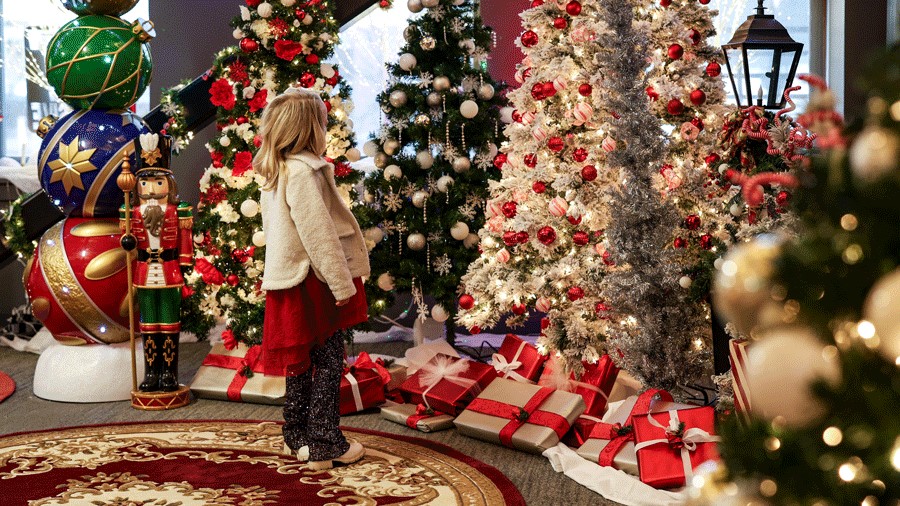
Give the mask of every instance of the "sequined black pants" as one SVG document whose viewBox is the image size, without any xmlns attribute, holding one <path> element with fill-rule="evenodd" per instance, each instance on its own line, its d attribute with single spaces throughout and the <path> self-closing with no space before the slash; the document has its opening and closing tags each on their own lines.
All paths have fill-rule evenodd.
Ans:
<svg viewBox="0 0 900 506">
<path fill-rule="evenodd" d="M 314 349 L 311 353 L 311 367 L 304 373 L 286 378 L 286 400 L 283 412 L 285 423 L 283 427 L 283 433 L 286 444 L 294 451 L 304 446 L 309 446 L 309 460 L 314 461 L 329 460 L 343 455 L 350 447 L 339 427 L 339 392 L 344 360 L 344 340 L 341 332 L 337 332 L 329 338 L 321 348 Z"/>
</svg>

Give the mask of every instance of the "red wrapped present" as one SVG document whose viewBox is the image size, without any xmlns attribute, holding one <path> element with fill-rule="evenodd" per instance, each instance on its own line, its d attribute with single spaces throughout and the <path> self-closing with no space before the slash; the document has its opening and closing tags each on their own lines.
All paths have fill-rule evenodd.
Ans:
<svg viewBox="0 0 900 506">
<path fill-rule="evenodd" d="M 640 481 L 656 488 L 675 488 L 684 486 L 693 476 L 693 470 L 706 461 L 720 459 L 715 443 L 721 439 L 714 435 L 715 410 L 711 407 L 701 407 L 692 409 L 672 410 L 633 417 L 633 422 Z"/>
<path fill-rule="evenodd" d="M 740 419 L 745 423 L 749 422 L 749 418 L 751 410 L 751 406 L 747 384 L 747 373 L 748 349 L 749 341 L 742 339 L 734 339 L 729 342 L 734 403 L 735 409 Z"/>
<path fill-rule="evenodd" d="M 557 444 L 584 409 L 583 399 L 575 394 L 506 379 L 498 378 L 453 421 L 460 433 L 483 440 L 538 454 Z"/>
<path fill-rule="evenodd" d="M 247 347 L 243 342 L 230 349 L 221 344 L 215 345 L 203 361 L 190 385 L 191 390 L 197 397 L 236 402 L 243 402 L 280 405 L 284 404 L 286 384 L 284 376 L 268 376 L 263 374 L 263 367 L 260 360 L 261 346 Z"/>
<path fill-rule="evenodd" d="M 584 371 L 580 379 L 576 379 L 573 373 L 566 375 L 561 363 L 555 357 L 548 360 L 537 384 L 560 390 L 573 392 L 583 396 L 587 408 L 584 414 L 601 417 L 605 411 L 609 396 L 618 375 L 619 369 L 608 355 L 604 355 L 594 364 L 584 362 Z"/>
<path fill-rule="evenodd" d="M 421 403 L 434 410 L 454 416 L 460 413 L 470 401 L 474 398 L 496 378 L 496 371 L 490 365 L 440 354 L 439 353 L 407 379 L 401 386 L 401 390 L 408 402 L 415 404 Z"/>
<path fill-rule="evenodd" d="M 372 360 L 366 352 L 361 352 L 351 366 L 345 368 L 344 374 L 340 386 L 340 415 L 346 415 L 362 411 L 385 403 L 385 387 L 391 380 L 391 375 L 384 366 Z"/>
<path fill-rule="evenodd" d="M 513 334 L 507 334 L 499 350 L 492 357 L 492 364 L 499 376 L 518 381 L 534 384 L 540 375 L 543 365 L 547 357 L 539 353 L 537 348 Z"/>
</svg>

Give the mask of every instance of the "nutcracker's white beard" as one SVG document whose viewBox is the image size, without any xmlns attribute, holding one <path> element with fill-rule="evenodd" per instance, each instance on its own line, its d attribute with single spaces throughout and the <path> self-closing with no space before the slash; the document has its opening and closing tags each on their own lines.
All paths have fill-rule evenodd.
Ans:
<svg viewBox="0 0 900 506">
<path fill-rule="evenodd" d="M 143 212 L 143 219 L 144 225 L 148 232 L 155 237 L 159 237 L 165 215 L 165 212 L 160 205 L 150 205 L 145 208 Z"/>
</svg>

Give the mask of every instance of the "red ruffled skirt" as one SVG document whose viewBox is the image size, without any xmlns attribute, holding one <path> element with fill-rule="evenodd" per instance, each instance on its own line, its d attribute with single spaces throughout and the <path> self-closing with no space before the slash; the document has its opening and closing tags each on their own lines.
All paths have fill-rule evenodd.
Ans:
<svg viewBox="0 0 900 506">
<path fill-rule="evenodd" d="M 361 277 L 353 280 L 357 291 L 347 304 L 341 307 L 335 306 L 336 300 L 329 287 L 310 272 L 301 284 L 284 290 L 270 290 L 266 292 L 265 312 L 261 358 L 265 374 L 280 376 L 301 374 L 310 367 L 310 351 L 324 344 L 327 339 L 336 332 L 367 321 L 368 306 Z"/>
</svg>

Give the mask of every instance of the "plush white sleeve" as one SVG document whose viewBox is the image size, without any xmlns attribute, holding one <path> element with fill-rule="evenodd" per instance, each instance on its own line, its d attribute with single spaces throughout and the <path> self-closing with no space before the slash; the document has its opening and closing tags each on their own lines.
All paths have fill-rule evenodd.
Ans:
<svg viewBox="0 0 900 506">
<path fill-rule="evenodd" d="M 291 171 L 281 177 L 287 177 L 286 196 L 292 219 L 297 229 L 301 241 L 314 267 L 323 277 L 337 300 L 347 299 L 355 295 L 356 289 L 333 221 L 327 210 L 315 173 L 305 170 Z"/>
</svg>

